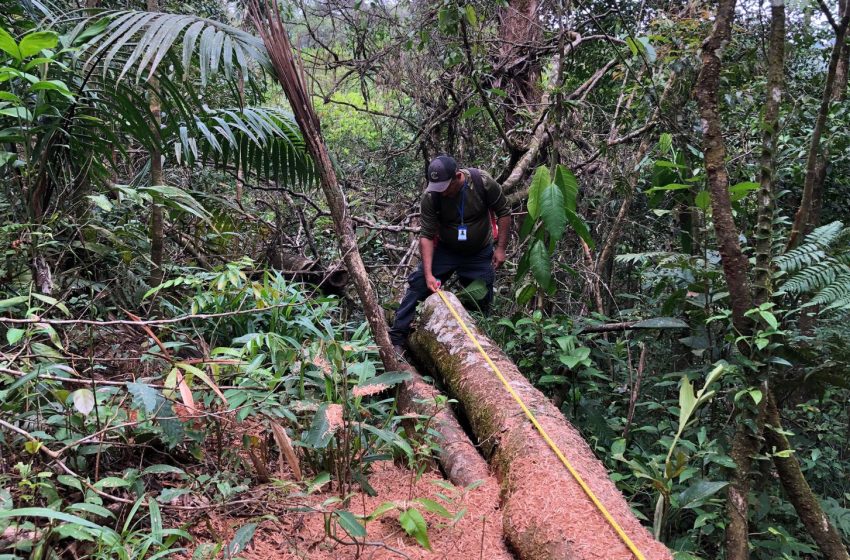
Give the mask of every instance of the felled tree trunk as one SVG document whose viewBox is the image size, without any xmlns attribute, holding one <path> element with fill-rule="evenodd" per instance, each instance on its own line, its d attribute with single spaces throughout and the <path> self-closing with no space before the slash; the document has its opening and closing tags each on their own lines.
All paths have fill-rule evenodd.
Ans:
<svg viewBox="0 0 850 560">
<path fill-rule="evenodd" d="M 411 338 L 411 345 L 415 353 L 444 379 L 450 391 L 463 407 L 472 429 L 502 484 L 505 536 L 521 558 L 539 560 L 631 560 L 635 557 L 526 418 L 439 297 L 434 294 L 423 303 L 420 327 Z M 486 351 L 577 471 L 646 558 L 656 560 L 672 559 L 669 550 L 651 536 L 630 511 L 628 504 L 610 479 L 605 469 L 578 432 L 546 397 L 532 386 L 504 353 L 490 340 L 479 333 L 454 295 L 446 294 Z"/>
<path fill-rule="evenodd" d="M 404 414 L 416 414 L 420 416 L 419 421 L 440 434 L 438 460 L 446 476 L 455 486 L 464 487 L 477 483 L 475 491 L 477 503 L 486 504 L 486 509 L 495 513 L 499 511 L 499 483 L 491 474 L 487 463 L 480 454 L 458 421 L 448 404 L 441 401 L 440 394 L 436 388 L 426 382 L 419 373 L 406 364 L 402 368 L 410 372 L 413 377 L 401 385 L 397 398 L 399 410 Z M 498 548 L 487 550 L 487 560 L 511 560 L 514 556 L 508 551 L 506 543 L 500 539 Z M 494 517 L 489 522 L 493 526 L 490 531 L 497 530 L 498 519 Z"/>
</svg>

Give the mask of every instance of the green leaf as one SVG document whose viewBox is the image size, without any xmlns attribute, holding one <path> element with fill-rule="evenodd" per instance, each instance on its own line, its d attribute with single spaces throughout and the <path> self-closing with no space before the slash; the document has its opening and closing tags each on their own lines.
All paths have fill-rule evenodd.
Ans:
<svg viewBox="0 0 850 560">
<path fill-rule="evenodd" d="M 558 164 L 556 167 L 554 183 L 561 189 L 566 206 L 569 210 L 576 211 L 576 201 L 579 187 L 578 182 L 574 174 L 564 165 Z"/>
<path fill-rule="evenodd" d="M 58 43 L 58 36 L 55 32 L 49 31 L 39 31 L 30 33 L 23 37 L 20 43 L 19 48 L 22 58 L 25 58 L 36 54 L 45 49 L 53 49 Z"/>
<path fill-rule="evenodd" d="M 540 214 L 543 222 L 551 238 L 556 241 L 561 239 L 563 235 L 567 221 L 564 195 L 562 191 L 557 185 L 551 184 L 544 189 L 540 196 Z"/>
<path fill-rule="evenodd" d="M 106 212 L 109 212 L 113 210 L 114 206 L 110 200 L 106 196 L 102 194 L 95 195 L 87 195 L 86 198 L 90 199 L 98 207 Z"/>
<path fill-rule="evenodd" d="M 185 475 L 185 471 L 177 467 L 172 465 L 162 464 L 157 464 L 148 467 L 142 471 L 141 475 L 156 474 L 176 474 Z"/>
<path fill-rule="evenodd" d="M 748 392 L 754 402 L 754 404 L 758 405 L 761 401 L 763 397 L 763 394 L 761 390 L 757 389 L 752 389 Z"/>
<path fill-rule="evenodd" d="M 122 478 L 116 477 L 107 477 L 98 481 L 93 484 L 94 487 L 101 490 L 105 488 L 115 488 L 128 487 L 130 486 L 130 482 Z"/>
<path fill-rule="evenodd" d="M 0 511 L 0 519 L 9 519 L 29 517 L 35 517 L 42 518 L 70 523 L 96 530 L 106 532 L 111 532 L 111 530 L 100 526 L 83 518 L 47 508 L 39 507 L 30 507 Z"/>
<path fill-rule="evenodd" d="M 72 394 L 73 403 L 76 410 L 86 416 L 95 408 L 95 397 L 91 390 L 83 388 L 75 391 Z"/>
<path fill-rule="evenodd" d="M 477 28 L 478 23 L 478 19 L 474 8 L 471 4 L 467 4 L 465 8 L 466 18 L 470 25 Z"/>
<path fill-rule="evenodd" d="M 547 290 L 552 282 L 551 267 L 551 263 L 548 252 L 544 243 L 538 239 L 534 243 L 529 250 L 530 267 L 533 275 L 539 286 Z"/>
<path fill-rule="evenodd" d="M 433 500 L 426 498 L 416 498 L 415 501 L 421 504 L 425 510 L 438 515 L 445 518 L 449 519 L 453 518 L 453 514 L 452 514 L 443 506 L 437 502 Z"/>
<path fill-rule="evenodd" d="M 691 382 L 687 377 L 683 377 L 680 387 L 679 402 L 680 411 L 679 420 L 679 432 L 681 433 L 684 429 L 691 416 L 694 411 L 697 402 Z"/>
<path fill-rule="evenodd" d="M 132 395 L 137 406 L 141 405 L 147 413 L 151 413 L 157 408 L 162 397 L 158 390 L 144 383 L 128 382 L 127 385 L 128 390 Z"/>
<path fill-rule="evenodd" d="M 698 480 L 678 495 L 679 508 L 690 509 L 701 506 L 706 499 L 712 496 L 727 486 L 729 482 Z"/>
<path fill-rule="evenodd" d="M 14 345 L 21 340 L 24 335 L 27 331 L 25 329 L 9 328 L 6 333 L 6 338 L 9 345 Z"/>
<path fill-rule="evenodd" d="M 730 197 L 732 202 L 736 202 L 741 200 L 746 197 L 748 193 L 759 189 L 759 183 L 751 182 L 741 182 L 729 187 Z"/>
<path fill-rule="evenodd" d="M 225 555 L 226 558 L 231 558 L 235 555 L 245 550 L 247 546 L 253 538 L 258 525 L 257 523 L 249 523 L 239 528 L 234 535 L 233 539 L 228 543 Z"/>
<path fill-rule="evenodd" d="M 410 508 L 399 515 L 399 521 L 402 527 L 408 535 L 413 536 L 420 545 L 427 550 L 431 551 L 431 546 L 428 537 L 428 531 L 427 524 L 419 511 L 414 508 Z"/>
<path fill-rule="evenodd" d="M 590 233 L 588 226 L 580 216 L 568 208 L 565 209 L 568 221 L 573 229 L 586 244 L 591 248 L 595 248 L 595 243 Z"/>
<path fill-rule="evenodd" d="M 57 80 L 44 80 L 36 83 L 31 86 L 31 91 L 37 91 L 46 90 L 55 91 L 72 100 L 74 97 L 70 90 L 64 82 Z"/>
<path fill-rule="evenodd" d="M 154 202 L 170 207 L 182 210 L 203 220 L 208 223 L 211 223 L 211 215 L 207 211 L 195 198 L 185 191 L 177 187 L 162 185 L 139 187 L 139 191 L 149 194 L 152 198 Z"/>
<path fill-rule="evenodd" d="M 355 515 L 348 511 L 344 510 L 339 510 L 335 511 L 338 521 L 340 526 L 347 534 L 353 538 L 361 537 L 365 537 L 367 533 L 365 528 L 358 520 Z"/>
<path fill-rule="evenodd" d="M 669 191 L 686 190 L 691 188 L 691 185 L 676 183 L 670 183 L 662 186 L 656 186 L 646 190 L 645 193 L 650 194 L 660 191 Z M 657 164 L 662 162 L 656 162 Z"/>
<path fill-rule="evenodd" d="M 33 121 L 33 115 L 26 107 L 20 106 L 18 107 L 12 107 L 0 109 L 0 115 L 7 116 L 29 122 Z"/>
<path fill-rule="evenodd" d="M 527 206 L 529 217 L 536 221 L 540 214 L 540 198 L 544 189 L 551 184 L 550 174 L 546 166 L 539 166 L 536 171 L 529 190 Z"/>
<path fill-rule="evenodd" d="M 672 146 L 672 135 L 669 133 L 661 133 L 658 144 L 659 151 L 663 154 L 667 154 L 670 150 Z"/>
<path fill-rule="evenodd" d="M 4 29 L 0 28 L 0 49 L 13 57 L 17 60 L 22 60 L 21 52 L 15 39 Z"/>
<path fill-rule="evenodd" d="M 380 505 L 368 515 L 367 519 L 370 521 L 378 518 L 387 512 L 393 510 L 398 506 L 393 502 L 385 502 Z"/>
<path fill-rule="evenodd" d="M 321 403 L 315 414 L 304 442 L 307 445 L 315 449 L 322 449 L 328 445 L 334 433 L 335 428 L 331 427 L 327 415 L 328 403 Z"/>
<path fill-rule="evenodd" d="M 698 193 L 695 198 L 694 201 L 695 206 L 701 210 L 705 211 L 709 208 L 710 204 L 710 196 L 708 190 L 703 190 Z"/>
</svg>

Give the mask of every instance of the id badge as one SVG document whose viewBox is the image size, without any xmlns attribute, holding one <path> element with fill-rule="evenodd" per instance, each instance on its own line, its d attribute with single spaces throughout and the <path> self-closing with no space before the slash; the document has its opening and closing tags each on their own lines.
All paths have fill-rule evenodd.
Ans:
<svg viewBox="0 0 850 560">
<path fill-rule="evenodd" d="M 462 225 L 458 227 L 458 241 L 466 241 L 467 239 L 467 226 L 463 225 Z"/>
</svg>

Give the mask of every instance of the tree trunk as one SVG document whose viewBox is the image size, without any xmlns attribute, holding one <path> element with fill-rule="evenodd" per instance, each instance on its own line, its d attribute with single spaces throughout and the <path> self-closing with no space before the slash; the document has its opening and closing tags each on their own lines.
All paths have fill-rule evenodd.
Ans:
<svg viewBox="0 0 850 560">
<path fill-rule="evenodd" d="M 824 512 L 817 498 L 810 488 L 794 455 L 780 456 L 776 453 L 789 453 L 792 449 L 782 429 L 781 420 L 778 410 L 775 396 L 771 391 L 768 395 L 766 422 L 770 425 L 765 430 L 765 435 L 768 445 L 773 447 L 773 460 L 779 474 L 780 481 L 786 493 L 802 522 L 826 559 L 831 560 L 850 560 L 847 549 L 843 543 L 840 535 Z"/>
<path fill-rule="evenodd" d="M 725 277 L 730 295 L 734 326 L 742 333 L 750 332 L 749 321 L 744 314 L 753 306 L 747 280 L 748 262 L 740 247 L 738 230 L 733 220 L 727 172 L 725 168 L 726 153 L 717 102 L 721 70 L 720 51 L 731 39 L 731 28 L 735 10 L 736 0 L 720 0 L 713 30 L 702 46 L 702 67 L 696 82 L 694 93 L 698 103 L 702 120 L 703 136 L 703 149 L 715 230 Z"/>
<path fill-rule="evenodd" d="M 164 238 L 163 211 L 161 206 L 155 203 L 151 203 L 150 226 L 150 257 L 152 265 L 148 282 L 149 286 L 156 286 L 162 283 L 164 275 L 163 268 L 163 252 Z M 149 97 L 150 111 L 154 119 L 153 125 L 154 131 L 153 137 L 158 146 L 150 151 L 150 186 L 156 186 L 163 185 L 162 160 L 162 155 L 158 147 L 159 143 L 159 128 L 161 120 L 161 108 L 159 98 L 157 94 L 158 82 L 157 78 L 151 78 L 149 82 Z M 151 12 L 159 11 L 158 0 L 147 0 L 147 9 Z"/>
<path fill-rule="evenodd" d="M 261 8 L 257 0 L 252 0 L 249 6 L 251 18 L 267 49 L 278 80 L 289 102 L 295 117 L 320 176 L 320 184 L 328 204 L 341 254 L 360 298 L 365 315 L 377 344 L 384 367 L 389 371 L 398 370 L 400 365 L 397 359 L 390 340 L 382 309 L 372 288 L 356 242 L 355 232 L 347 204 L 321 133 L 320 123 L 315 112 L 302 65 L 295 55 L 275 3 L 266 0 Z"/>
<path fill-rule="evenodd" d="M 790 236 L 787 245 L 787 251 L 798 246 L 812 224 L 811 219 L 813 200 L 817 194 L 815 190 L 818 173 L 818 163 L 820 156 L 820 145 L 833 97 L 833 90 L 837 75 L 841 54 L 845 47 L 844 43 L 850 17 L 846 8 L 846 0 L 839 0 L 839 7 L 840 20 L 834 29 L 835 33 L 835 42 L 831 53 L 828 70 L 820 107 L 812 133 L 812 138 L 807 158 L 806 169 L 803 191 L 799 207 L 796 213 Z"/>
<path fill-rule="evenodd" d="M 505 535 L 520 558 L 539 560 L 586 560 L 604 558 L 608 560 L 634 560 L 634 556 L 527 419 L 437 294 L 423 302 L 420 326 L 410 339 L 412 349 L 423 363 L 436 370 L 465 411 L 471 428 L 502 484 Z M 568 460 L 645 557 L 654 560 L 671 559 L 670 551 L 651 536 L 632 513 L 627 503 L 578 431 L 566 421 L 563 415 L 541 392 L 534 388 L 500 348 L 480 332 L 454 295 L 445 293 L 473 334 Z"/>
<path fill-rule="evenodd" d="M 763 121 L 763 142 L 760 166 L 760 183 L 758 195 L 759 202 L 756 235 L 756 253 L 754 302 L 758 305 L 768 300 L 770 293 L 773 223 L 775 204 L 773 185 L 779 111 L 783 93 L 784 72 L 785 12 L 784 0 L 773 0 L 771 4 L 771 21 L 768 60 L 768 82 Z"/>
<path fill-rule="evenodd" d="M 495 84 L 507 93 L 507 102 L 505 106 L 505 130 L 511 130 L 517 123 L 517 112 L 527 111 L 531 114 L 536 114 L 536 105 L 540 102 L 541 92 L 538 84 L 541 72 L 540 61 L 533 57 L 534 46 L 541 41 L 542 33 L 541 28 L 538 24 L 538 0 L 510 0 L 507 5 L 498 10 L 500 47 Z"/>
</svg>

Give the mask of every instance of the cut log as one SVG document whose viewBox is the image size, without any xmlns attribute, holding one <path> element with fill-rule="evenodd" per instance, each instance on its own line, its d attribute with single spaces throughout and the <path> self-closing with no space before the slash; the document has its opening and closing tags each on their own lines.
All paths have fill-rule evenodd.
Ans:
<svg viewBox="0 0 850 560">
<path fill-rule="evenodd" d="M 410 337 L 411 348 L 424 364 L 431 365 L 463 407 L 472 429 L 502 485 L 505 535 L 518 556 L 527 560 L 630 560 L 636 558 L 527 419 L 437 294 L 432 295 L 423 303 L 419 329 Z M 489 339 L 480 333 L 455 296 L 445 293 L 485 350 L 576 470 L 647 560 L 670 560 L 673 556 L 664 545 L 654 539 L 632 513 L 626 501 L 609 477 L 604 467 L 578 432 L 543 394 L 532 386 L 507 356 Z"/>
</svg>

